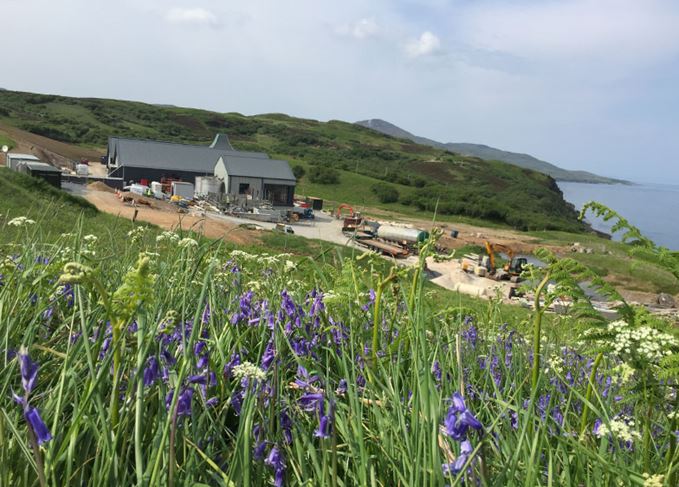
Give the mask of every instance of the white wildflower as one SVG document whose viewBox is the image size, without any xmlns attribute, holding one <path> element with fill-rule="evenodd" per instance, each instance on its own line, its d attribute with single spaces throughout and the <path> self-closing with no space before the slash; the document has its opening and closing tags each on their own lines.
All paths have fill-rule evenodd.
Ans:
<svg viewBox="0 0 679 487">
<path fill-rule="evenodd" d="M 657 364 L 662 358 L 671 354 L 671 348 L 679 347 L 679 343 L 672 335 L 661 332 L 653 328 L 646 326 L 635 328 L 623 321 L 618 321 L 608 324 L 608 330 L 615 334 L 615 338 L 609 342 L 614 353 L 620 356 L 635 359 L 640 359 L 655 364 Z"/>
<path fill-rule="evenodd" d="M 143 237 L 145 234 L 147 230 L 147 228 L 142 226 L 138 226 L 132 230 L 127 233 L 127 236 L 131 238 L 132 242 L 135 243 L 139 242 Z"/>
<path fill-rule="evenodd" d="M 258 291 L 260 290 L 262 285 L 261 284 L 259 281 L 249 281 L 251 282 L 247 283 L 247 287 L 256 291 Z"/>
<path fill-rule="evenodd" d="M 678 411 L 674 410 L 676 411 L 670 411 L 672 412 L 668 413 L 668 418 L 672 420 L 677 419 L 679 418 L 679 411 Z"/>
<path fill-rule="evenodd" d="M 547 360 L 547 367 L 545 372 L 549 372 L 551 370 L 557 374 L 563 374 L 564 366 L 564 362 L 562 357 L 558 355 L 552 354 Z"/>
<path fill-rule="evenodd" d="M 601 437 L 609 434 L 615 438 L 627 442 L 632 442 L 641 439 L 641 434 L 633 429 L 634 421 L 632 420 L 626 420 L 622 417 L 617 419 L 612 419 L 608 425 L 602 423 L 596 432 L 596 436 Z"/>
<path fill-rule="evenodd" d="M 28 217 L 20 216 L 22 217 L 17 217 L 10 220 L 7 224 L 11 226 L 15 226 L 19 227 L 22 226 L 35 224 L 35 221 L 27 218 Z"/>
<path fill-rule="evenodd" d="M 249 362 L 242 362 L 244 363 L 234 366 L 233 370 L 233 374 L 236 379 L 242 379 L 244 378 L 257 380 L 262 382 L 266 380 L 266 372 L 259 367 Z"/>
<path fill-rule="evenodd" d="M 295 269 L 296 268 L 296 264 L 293 261 L 287 260 L 285 262 L 285 268 L 284 266 L 285 271 L 290 271 Z"/>
<path fill-rule="evenodd" d="M 232 258 L 237 258 L 239 257 L 245 260 L 254 260 L 258 259 L 258 256 L 239 250 L 233 250 L 230 254 Z M 268 254 L 261 254 L 262 256 L 266 256 Z"/>
<path fill-rule="evenodd" d="M 88 243 L 96 243 L 96 242 L 98 239 L 98 237 L 92 234 L 88 234 L 83 237 L 83 240 Z"/>
<path fill-rule="evenodd" d="M 178 242 L 178 246 L 181 247 L 185 248 L 192 247 L 197 247 L 199 243 L 195 240 L 187 237 L 182 239 Z"/>
<path fill-rule="evenodd" d="M 612 369 L 612 373 L 618 377 L 620 384 L 626 384 L 630 382 L 634 374 L 635 370 L 630 366 L 626 363 L 623 363 Z"/>
<path fill-rule="evenodd" d="M 178 242 L 180 240 L 180 236 L 177 233 L 169 231 L 165 231 L 156 237 L 156 242 L 160 243 L 166 241 L 172 243 Z"/>
<path fill-rule="evenodd" d="M 644 478 L 644 487 L 664 487 L 664 475 L 660 474 L 652 475 L 645 473 L 641 476 Z"/>
</svg>

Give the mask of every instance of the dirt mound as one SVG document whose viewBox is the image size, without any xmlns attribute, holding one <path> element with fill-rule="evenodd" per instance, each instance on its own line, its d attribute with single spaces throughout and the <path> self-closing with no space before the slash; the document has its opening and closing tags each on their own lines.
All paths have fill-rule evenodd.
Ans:
<svg viewBox="0 0 679 487">
<path fill-rule="evenodd" d="M 110 193 L 114 193 L 115 191 L 114 189 L 104 183 L 100 181 L 99 181 L 88 184 L 88 189 L 96 191 L 102 191 Z"/>
</svg>

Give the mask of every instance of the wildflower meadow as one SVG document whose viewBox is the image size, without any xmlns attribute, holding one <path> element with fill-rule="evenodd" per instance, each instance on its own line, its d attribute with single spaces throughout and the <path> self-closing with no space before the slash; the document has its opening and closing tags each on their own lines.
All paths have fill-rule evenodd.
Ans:
<svg viewBox="0 0 679 487">
<path fill-rule="evenodd" d="M 374 255 L 347 256 L 337 253 L 319 258 L 250 252 L 183 232 L 162 232 L 139 225 L 123 241 L 78 231 L 47 241 L 24 219 L 23 229 L 0 248 L 0 329 L 2 369 L 0 381 L 0 486 L 126 485 L 214 486 L 319 485 L 337 486 L 678 485 L 679 400 L 677 394 L 679 340 L 674 326 L 621 301 L 617 320 L 607 321 L 598 316 L 575 286 L 585 278 L 613 296 L 615 292 L 572 261 L 545 255 L 546 268 L 528 270 L 537 308 L 521 322 L 503 322 L 490 302 L 482 313 L 451 303 L 443 307 L 428 298 L 423 268 L 401 269 Z M 552 319 L 544 311 L 549 302 L 566 294 L 577 302 L 570 315 Z M 422 261 L 431 247 L 421 248 Z"/>
</svg>

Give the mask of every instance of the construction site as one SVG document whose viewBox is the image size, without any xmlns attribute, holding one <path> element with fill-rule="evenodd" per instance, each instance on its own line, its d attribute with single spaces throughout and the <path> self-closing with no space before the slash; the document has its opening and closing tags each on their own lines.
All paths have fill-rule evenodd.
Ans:
<svg viewBox="0 0 679 487">
<path fill-rule="evenodd" d="M 532 296 L 522 295 L 521 273 L 527 264 L 541 265 L 531 255 L 542 244 L 531 236 L 507 229 L 480 227 L 462 223 L 448 224 L 397 218 L 374 208 L 353 208 L 349 205 L 296 194 L 296 180 L 287 161 L 276 160 L 263 153 L 236 151 L 224 134 L 218 134 L 209 146 L 191 145 L 139 140 L 111 138 L 106 155 L 96 158 L 68 159 L 70 166 L 56 156 L 61 147 L 32 134 L 17 146 L 21 153 L 6 154 L 5 161 L 36 164 L 43 161 L 56 170 L 42 175 L 60 174 L 62 188 L 85 197 L 102 211 L 137 221 L 144 221 L 169 229 L 183 228 L 197 231 L 211 238 L 221 238 L 241 244 L 255 243 L 261 231 L 271 231 L 330 242 L 334 244 L 377 253 L 403 266 L 415 265 L 419 261 L 418 250 L 435 229 L 443 234 L 437 241 L 436 255 L 427 259 L 426 275 L 432 283 L 450 290 L 477 297 L 526 306 L 532 306 Z M 633 302 L 640 302 L 660 313 L 674 305 L 656 294 L 628 291 L 625 297 Z M 588 254 L 605 252 L 576 242 L 565 246 L 551 246 L 551 250 L 562 255 L 569 252 Z M 563 301 L 557 307 L 568 308 L 568 303 Z"/>
<path fill-rule="evenodd" d="M 521 273 L 528 263 L 539 264 L 535 259 L 516 251 L 506 243 L 494 243 L 488 239 L 507 236 L 499 231 L 483 234 L 471 231 L 464 225 L 457 225 L 455 230 L 444 224 L 417 227 L 413 224 L 368 217 L 346 204 L 325 208 L 318 198 L 296 196 L 293 208 L 274 208 L 269 202 L 238 198 L 232 200 L 212 194 L 196 195 L 189 199 L 175 194 L 141 194 L 137 192 L 114 190 L 99 181 L 86 186 L 69 183 L 65 189 L 82 195 L 101 210 L 138 221 L 145 221 L 169 229 L 191 229 L 211 238 L 224 238 L 239 244 L 252 243 L 258 233 L 269 231 L 326 241 L 334 244 L 377 253 L 401 266 L 415 266 L 419 261 L 419 250 L 435 229 L 444 233 L 437 242 L 434 254 L 426 259 L 426 276 L 433 283 L 444 288 L 479 298 L 500 300 L 505 303 L 531 307 L 533 297 L 522 293 Z M 557 301 L 550 311 L 559 312 L 568 308 L 569 302 Z M 478 246 L 479 252 L 463 251 Z M 526 246 L 517 243 L 517 247 L 523 251 Z M 473 247 L 474 242 L 483 244 Z"/>
</svg>

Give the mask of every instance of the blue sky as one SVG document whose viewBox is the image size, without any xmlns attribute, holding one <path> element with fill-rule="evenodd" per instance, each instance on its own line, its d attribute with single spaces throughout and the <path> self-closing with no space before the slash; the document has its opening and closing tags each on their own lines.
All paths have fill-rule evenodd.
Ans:
<svg viewBox="0 0 679 487">
<path fill-rule="evenodd" d="M 7 89 L 139 100 L 245 113 L 281 112 L 320 120 L 382 118 L 417 134 L 443 141 L 483 143 L 504 149 L 528 153 L 561 166 L 641 181 L 679 183 L 679 2 L 675 0 L 410 0 L 287 0 L 251 0 L 244 2 L 217 0 L 59 0 L 1 0 L 4 44 L 0 85 Z"/>
</svg>

